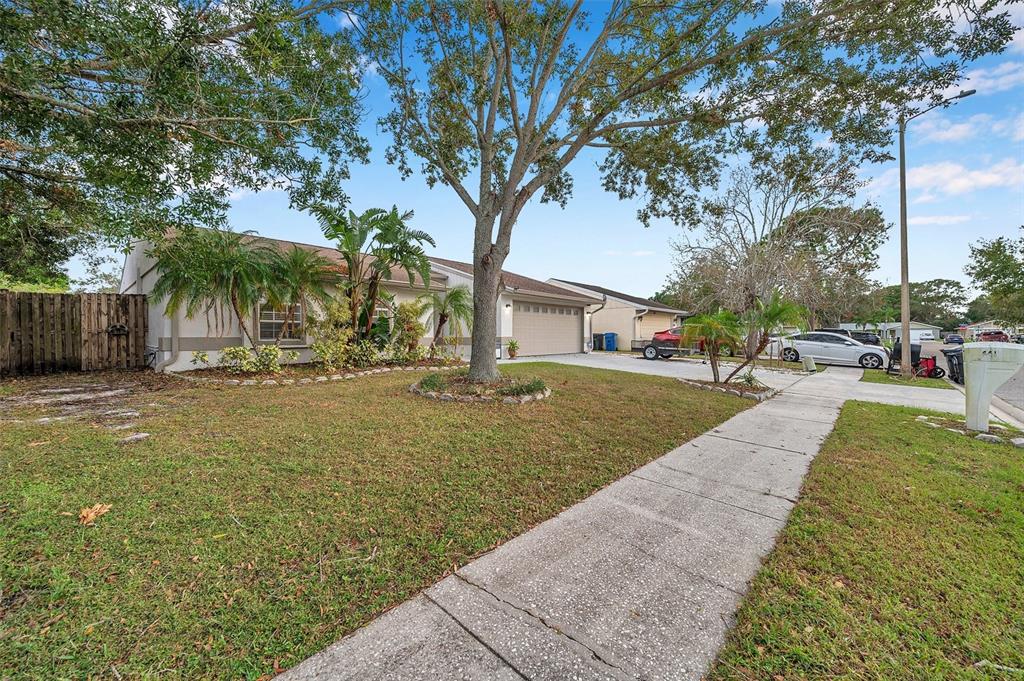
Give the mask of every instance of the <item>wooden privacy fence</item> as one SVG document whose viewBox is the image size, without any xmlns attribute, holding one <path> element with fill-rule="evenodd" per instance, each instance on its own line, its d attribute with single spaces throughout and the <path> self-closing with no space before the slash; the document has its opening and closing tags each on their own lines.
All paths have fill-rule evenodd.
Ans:
<svg viewBox="0 0 1024 681">
<path fill-rule="evenodd" d="M 145 366 L 146 332 L 147 317 L 145 295 L 19 293 L 0 290 L 0 375 L 36 374 L 63 371 L 140 368 Z"/>
</svg>

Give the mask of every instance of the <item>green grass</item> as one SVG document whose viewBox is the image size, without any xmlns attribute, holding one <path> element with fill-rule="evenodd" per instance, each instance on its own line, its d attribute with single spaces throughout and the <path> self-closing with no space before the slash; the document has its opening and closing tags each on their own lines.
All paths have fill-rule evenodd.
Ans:
<svg viewBox="0 0 1024 681">
<path fill-rule="evenodd" d="M 924 387 L 940 389 L 955 389 L 954 386 L 944 379 L 939 379 L 924 377 L 912 377 L 908 379 L 900 375 L 891 375 L 882 370 L 865 370 L 861 380 L 867 382 L 882 384 L 889 384 L 916 387 Z"/>
<path fill-rule="evenodd" d="M 800 499 L 776 547 L 752 585 L 709 679 L 1020 679 L 1021 675 L 973 665 L 984 662 L 1024 669 L 1024 466 L 1019 448 L 989 444 L 914 421 L 915 409 L 851 402 L 844 408 L 835 430 L 812 465 Z"/>
<path fill-rule="evenodd" d="M 554 393 L 546 401 L 519 406 L 443 403 L 408 394 L 407 386 L 421 375 L 400 373 L 306 386 L 246 389 L 177 383 L 162 393 L 138 396 L 150 439 L 129 446 L 117 445 L 115 433 L 84 422 L 3 424 L 0 446 L 0 669 L 24 678 L 259 677 L 293 665 L 446 575 L 452 568 L 552 516 L 610 482 L 749 406 L 747 400 L 685 387 L 674 379 L 540 363 L 504 367 L 509 374 L 542 378 Z M 78 524 L 78 511 L 99 502 L 113 507 L 90 528 Z M 143 406 L 155 400 L 169 404 L 163 410 Z"/>
</svg>

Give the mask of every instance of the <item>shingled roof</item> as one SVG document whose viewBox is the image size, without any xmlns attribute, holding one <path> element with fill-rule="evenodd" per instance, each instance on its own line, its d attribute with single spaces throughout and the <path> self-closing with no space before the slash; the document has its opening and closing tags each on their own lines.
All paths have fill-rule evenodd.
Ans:
<svg viewBox="0 0 1024 681">
<path fill-rule="evenodd" d="M 547 296 L 576 299 L 586 302 L 599 302 L 598 298 L 579 293 L 505 270 L 502 270 L 502 280 L 505 287 L 519 293 L 534 293 Z M 438 265 L 457 270 L 472 277 L 473 273 L 473 264 L 436 257 L 430 257 L 431 261 Z"/>
<path fill-rule="evenodd" d="M 688 312 L 683 310 L 672 308 L 653 300 L 632 295 L 616 291 L 595 285 L 559 279 L 553 279 L 568 285 L 586 290 L 598 294 L 614 298 L 639 306 L 651 311 L 663 312 L 686 315 Z"/>
</svg>

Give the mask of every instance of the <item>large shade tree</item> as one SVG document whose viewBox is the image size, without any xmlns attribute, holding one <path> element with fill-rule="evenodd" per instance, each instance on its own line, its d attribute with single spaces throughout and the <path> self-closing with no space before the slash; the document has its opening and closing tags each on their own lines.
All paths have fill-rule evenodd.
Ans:
<svg viewBox="0 0 1024 681">
<path fill-rule="evenodd" d="M 1002 237 L 992 240 L 982 240 L 971 246 L 970 259 L 966 271 L 973 279 L 976 285 L 986 292 L 989 310 L 1001 321 L 1017 324 L 1024 323 L 1024 226 L 1021 226 L 1019 238 Z M 984 309 L 984 304 L 980 305 L 975 301 L 974 306 Z"/>
<path fill-rule="evenodd" d="M 827 132 L 836 144 L 867 150 L 889 141 L 892 113 L 934 100 L 960 79 L 965 62 L 1001 48 L 1012 39 L 1013 25 L 989 3 L 968 0 L 877 2 L 873 0 L 791 0 L 781 4 L 735 0 L 658 3 L 617 0 L 593 9 L 582 1 L 468 0 L 452 3 L 371 3 L 360 8 L 355 22 L 368 57 L 388 85 L 395 107 L 382 121 L 394 137 L 388 158 L 410 174 L 416 157 L 429 184 L 442 183 L 452 188 L 473 218 L 474 318 L 470 378 L 489 381 L 498 375 L 494 350 L 497 289 L 517 219 L 532 198 L 565 204 L 574 188 L 570 168 L 583 157 L 598 162 L 606 189 L 624 198 L 642 197 L 641 220 L 665 215 L 680 222 L 695 218 L 698 191 L 716 180 L 724 155 L 742 150 L 753 154 L 780 141 L 808 143 L 814 131 Z"/>
<path fill-rule="evenodd" d="M 723 193 L 704 200 L 699 231 L 672 244 L 677 263 L 670 279 L 676 290 L 688 290 L 694 309 L 702 311 L 724 307 L 742 315 L 753 314 L 777 292 L 807 308 L 813 322 L 821 317 L 837 320 L 842 307 L 871 285 L 866 276 L 876 267 L 878 245 L 885 239 L 887 227 L 878 209 L 868 204 L 855 208 L 850 203 L 858 187 L 855 163 L 846 156 L 822 149 L 808 151 L 796 150 L 780 156 L 778 166 L 735 168 Z"/>
<path fill-rule="evenodd" d="M 357 130 L 360 109 L 356 93 L 362 71 L 348 35 L 330 15 L 349 3 L 324 0 L 296 3 L 285 0 L 152 0 L 147 2 L 26 0 L 0 4 L 0 237 L 5 246 L 17 235 L 47 233 L 59 242 L 49 255 L 58 263 L 67 253 L 65 234 L 88 230 L 118 244 L 137 236 L 161 237 L 168 225 L 220 225 L 231 193 L 275 186 L 289 191 L 293 202 L 303 205 L 319 199 L 342 200 L 341 184 L 351 160 L 365 158 L 366 145 Z M 49 248 L 47 243 L 22 239 L 18 248 Z"/>
</svg>

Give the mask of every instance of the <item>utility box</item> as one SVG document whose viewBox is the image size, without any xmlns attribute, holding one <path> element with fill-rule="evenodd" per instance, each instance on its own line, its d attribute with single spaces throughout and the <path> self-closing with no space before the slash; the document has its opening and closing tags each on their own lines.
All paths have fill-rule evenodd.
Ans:
<svg viewBox="0 0 1024 681">
<path fill-rule="evenodd" d="M 989 415 L 990 403 L 994 392 L 1024 366 L 1024 345 L 999 342 L 981 342 L 966 344 L 963 349 L 964 370 L 966 397 L 966 425 L 968 429 L 984 432 L 989 430 Z"/>
</svg>

